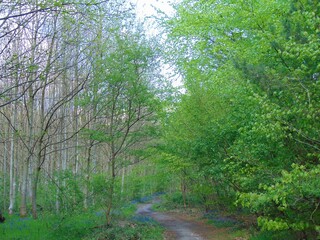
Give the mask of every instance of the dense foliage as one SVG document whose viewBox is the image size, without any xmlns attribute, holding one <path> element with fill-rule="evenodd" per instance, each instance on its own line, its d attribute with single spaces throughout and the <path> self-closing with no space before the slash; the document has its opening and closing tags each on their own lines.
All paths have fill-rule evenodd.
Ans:
<svg viewBox="0 0 320 240">
<path fill-rule="evenodd" d="M 111 226 L 118 216 L 125 203 L 155 191 L 157 187 L 152 178 L 153 166 L 142 162 L 150 155 L 149 148 L 156 142 L 158 115 L 161 109 L 165 85 L 161 81 L 157 49 L 152 41 L 146 38 L 141 25 L 136 19 L 134 6 L 125 0 L 109 1 L 48 1 L 17 0 L 0 2 L 0 148 L 0 194 L 0 218 L 6 217 L 5 225 L 0 226 L 8 239 L 18 238 L 34 227 L 43 227 L 37 219 L 49 220 L 46 229 L 49 233 L 60 220 L 58 234 L 69 227 L 70 233 L 68 239 L 80 238 L 76 236 L 92 231 L 101 220 L 94 221 L 83 231 L 70 222 L 85 218 L 92 219 L 97 211 L 104 217 L 106 225 Z M 14 215 L 20 215 L 22 221 L 26 220 L 26 231 L 19 232 L 20 226 Z M 152 181 L 139 180 L 140 175 Z M 11 234 L 8 230 L 9 224 L 14 230 Z M 55 219 L 51 222 L 51 215 L 55 215 Z M 32 213 L 33 221 L 29 218 Z"/>
<path fill-rule="evenodd" d="M 74 1 L 9 0 L 0 2 L 0 194 L 0 212 L 1 230 L 6 238 L 23 238 L 28 233 L 33 239 L 94 239 L 140 239 L 161 238 L 162 231 L 158 225 L 134 222 L 135 204 L 144 196 L 150 196 L 155 192 L 167 192 L 164 206 L 169 208 L 199 206 L 210 214 L 213 209 L 219 212 L 232 212 L 254 221 L 254 228 L 268 239 L 319 239 L 320 232 L 320 3 L 316 0 L 182 0 L 174 5 L 177 14 L 157 19 L 162 32 L 157 36 L 146 35 L 142 25 L 138 24 L 131 1 L 78 0 Z M 183 88 L 178 91 L 170 85 L 170 74 L 183 82 Z M 167 69 L 171 65 L 172 74 Z"/>
<path fill-rule="evenodd" d="M 168 44 L 169 61 L 173 61 L 177 65 L 185 85 L 187 94 L 183 95 L 164 125 L 164 151 L 169 165 L 178 172 L 187 173 L 189 194 L 201 194 L 205 205 L 231 207 L 235 204 L 249 210 L 258 216 L 258 224 L 262 230 L 295 232 L 298 237 L 314 239 L 319 234 L 320 216 L 320 183 L 319 179 L 320 127 L 320 83 L 319 79 L 320 71 L 320 20 L 319 16 L 320 6 L 317 1 L 283 1 L 279 0 L 267 1 L 200 1 L 186 0 L 176 6 L 177 14 L 174 18 L 168 19 L 165 26 L 169 33 Z"/>
</svg>

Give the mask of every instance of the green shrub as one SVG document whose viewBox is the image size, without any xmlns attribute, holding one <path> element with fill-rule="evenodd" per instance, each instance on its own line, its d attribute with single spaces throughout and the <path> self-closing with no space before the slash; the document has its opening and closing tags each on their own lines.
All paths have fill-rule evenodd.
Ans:
<svg viewBox="0 0 320 240">
<path fill-rule="evenodd" d="M 137 239 L 144 240 L 163 240 L 162 232 L 163 234 L 163 229 L 159 226 L 155 224 L 151 223 L 144 223 L 128 222 L 120 224 L 108 227 L 98 229 L 93 232 L 89 235 L 82 239 L 85 240 L 92 240 L 96 239 L 97 240 L 101 239 L 108 240 L 139 240 Z"/>
</svg>

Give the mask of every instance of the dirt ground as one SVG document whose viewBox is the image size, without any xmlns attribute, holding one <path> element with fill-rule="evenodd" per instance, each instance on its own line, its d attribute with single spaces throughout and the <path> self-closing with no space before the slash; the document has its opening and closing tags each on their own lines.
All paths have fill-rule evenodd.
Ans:
<svg viewBox="0 0 320 240">
<path fill-rule="evenodd" d="M 229 228 L 218 228 L 212 225 L 207 224 L 206 222 L 195 215 L 190 215 L 185 213 L 177 212 L 156 212 L 151 209 L 153 203 L 149 203 L 145 204 L 141 204 L 138 206 L 137 213 L 139 215 L 150 217 L 162 225 L 166 229 L 165 234 L 165 240 L 244 240 L 247 238 L 236 237 L 232 236 Z"/>
</svg>

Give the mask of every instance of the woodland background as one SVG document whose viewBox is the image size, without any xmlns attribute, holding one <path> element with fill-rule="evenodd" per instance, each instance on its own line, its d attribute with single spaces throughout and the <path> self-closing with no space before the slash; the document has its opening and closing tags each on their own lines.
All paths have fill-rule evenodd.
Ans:
<svg viewBox="0 0 320 240">
<path fill-rule="evenodd" d="M 166 192 L 167 203 L 172 207 L 181 206 L 186 208 L 196 206 L 208 211 L 216 209 L 254 217 L 254 227 L 271 239 L 318 239 L 320 230 L 320 138 L 320 3 L 315 0 L 276 0 L 246 1 L 184 0 L 174 5 L 176 12 L 173 16 L 162 15 L 155 22 L 160 32 L 154 36 L 146 35 L 145 29 L 135 18 L 132 4 L 125 1 L 64 1 L 17 0 L 0 2 L 0 180 L 0 209 L 7 218 L 18 219 L 32 215 L 33 219 L 55 217 L 62 219 L 85 212 L 102 210 L 106 223 L 110 225 L 117 214 L 129 201 L 158 192 Z M 181 89 L 172 86 L 173 78 L 184 82 Z M 162 66 L 171 66 L 165 75 Z M 59 232 L 65 223 L 61 221 Z"/>
</svg>

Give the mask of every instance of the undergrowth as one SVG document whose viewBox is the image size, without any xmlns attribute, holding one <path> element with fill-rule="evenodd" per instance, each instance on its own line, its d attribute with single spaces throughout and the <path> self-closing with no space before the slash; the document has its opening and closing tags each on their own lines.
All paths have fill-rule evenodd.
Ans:
<svg viewBox="0 0 320 240">
<path fill-rule="evenodd" d="M 18 216 L 6 216 L 6 222 L 0 225 L 0 239 L 11 240 L 81 240 L 102 239 L 106 240 L 110 239 L 115 240 L 147 240 L 151 239 L 158 240 L 162 239 L 163 229 L 153 222 L 142 221 L 134 218 L 136 207 L 134 204 L 128 204 L 114 211 L 114 220 L 110 226 L 106 226 L 105 221 L 105 216 L 104 211 L 97 211 L 93 210 L 84 212 L 73 212 L 69 214 L 59 215 L 55 215 L 45 214 L 36 220 L 32 219 L 31 217 L 25 218 L 21 218 Z"/>
<path fill-rule="evenodd" d="M 121 222 L 118 224 L 111 226 L 100 228 L 97 229 L 83 239 L 84 240 L 139 240 L 137 239 L 146 240 L 161 240 L 164 238 L 162 237 L 163 229 L 159 225 L 152 223 L 143 223 L 131 221 L 126 222 Z"/>
</svg>

